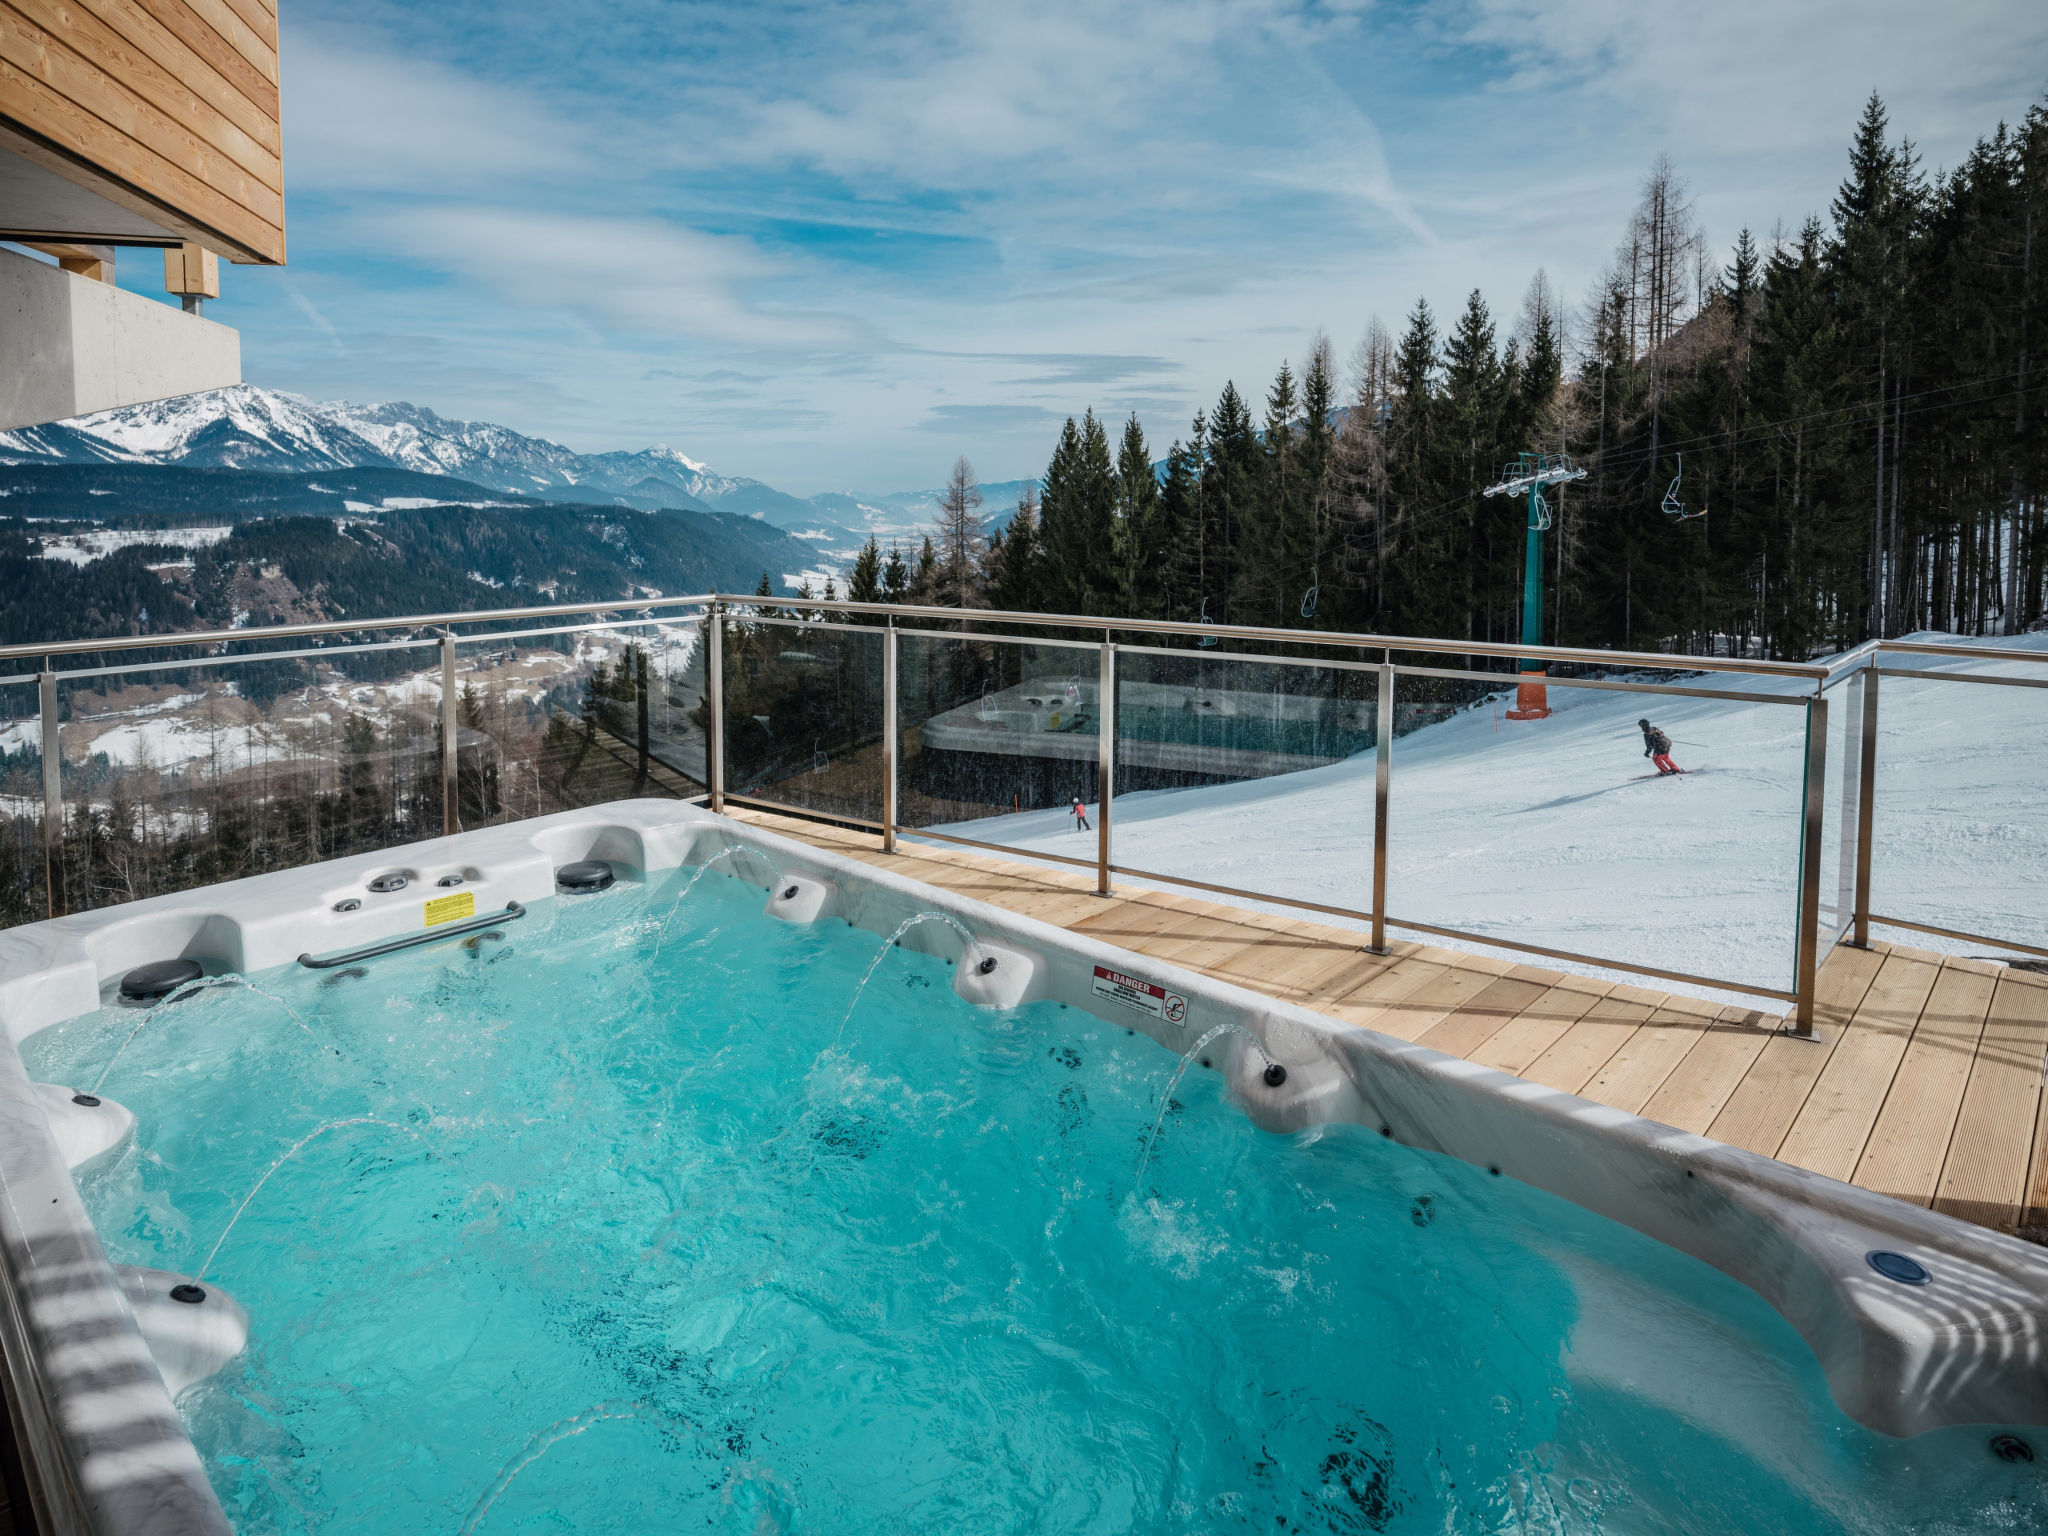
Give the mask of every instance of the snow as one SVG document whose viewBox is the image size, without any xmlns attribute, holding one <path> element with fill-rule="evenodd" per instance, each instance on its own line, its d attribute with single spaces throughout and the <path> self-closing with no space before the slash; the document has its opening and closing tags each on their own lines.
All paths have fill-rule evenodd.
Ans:
<svg viewBox="0 0 2048 1536">
<path fill-rule="evenodd" d="M 81 567 L 106 556 L 121 548 L 141 544 L 155 544 L 194 549 L 208 547 L 228 539 L 232 530 L 228 525 L 163 529 L 100 529 L 76 533 L 42 536 L 42 558 L 67 562 Z"/>
<path fill-rule="evenodd" d="M 89 750 L 95 754 L 104 753 L 114 764 L 131 767 L 147 764 L 162 770 L 217 756 L 224 768 L 285 759 L 295 755 L 273 732 L 260 725 L 213 725 L 187 718 L 155 718 L 122 724 L 93 738 Z"/>
<path fill-rule="evenodd" d="M 1703 976 L 1783 988 L 1791 985 L 1805 711 L 1791 704 L 1552 688 L 1550 720 L 1507 722 L 1498 699 L 1396 739 L 1390 792 L 1389 915 Z M 1872 903 L 1876 913 L 2041 944 L 2048 901 L 2048 690 L 1883 678 Z M 1113 860 L 1123 866 L 1370 911 L 1375 758 L 1368 753 L 1328 767 L 1234 784 L 1120 795 L 1113 810 Z M 1095 835 L 1076 833 L 1066 811 L 1050 810 L 956 824 L 943 830 L 1021 848 L 1092 857 Z M 1848 687 L 1831 689 L 1824 903 L 1835 899 Z M 1646 716 L 1673 738 L 1684 777 L 1649 777 L 1636 720 Z M 1889 665 L 2048 678 L 2048 667 L 1888 656 Z M 1721 676 L 1674 682 L 1794 698 L 1811 689 L 1795 680 Z M 1964 953 L 1991 953 L 1988 947 L 1895 930 L 1878 931 L 1903 943 Z M 2048 665 L 2048 634 L 1984 642 L 2035 650 Z M 1740 995 L 1687 987 L 1732 1003 Z"/>
</svg>

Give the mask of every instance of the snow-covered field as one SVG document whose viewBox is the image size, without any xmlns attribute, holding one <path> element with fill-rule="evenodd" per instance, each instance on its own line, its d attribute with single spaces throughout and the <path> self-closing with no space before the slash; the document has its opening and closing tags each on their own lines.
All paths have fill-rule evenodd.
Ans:
<svg viewBox="0 0 2048 1536">
<path fill-rule="evenodd" d="M 227 525 L 157 529 L 98 529 L 74 533 L 42 535 L 41 558 L 62 561 L 82 566 L 104 557 L 121 548 L 139 544 L 159 544 L 191 549 L 208 547 L 226 540 L 232 530 Z"/>
<path fill-rule="evenodd" d="M 1397 739 L 1393 753 L 1388 903 L 1391 916 L 1768 987 L 1791 985 L 1804 711 L 1793 704 L 1552 688 L 1550 720 L 1509 723 L 1492 702 Z M 1872 908 L 1882 914 L 2039 944 L 2048 943 L 2048 690 L 1883 678 Z M 1247 783 L 1119 795 L 1113 812 L 1114 861 L 1121 865 L 1356 909 L 1371 909 L 1374 759 L 1368 754 L 1326 767 Z M 1076 833 L 1066 812 L 1045 811 L 959 824 L 945 830 L 1022 848 L 1092 857 L 1094 835 Z M 1845 688 L 1830 690 L 1829 821 L 1823 899 L 1831 901 L 1837 870 Z M 2048 634 L 1986 643 L 2037 650 L 2044 666 L 1886 658 L 1895 664 L 2048 678 Z M 1636 722 L 1646 715 L 1673 739 L 1683 778 L 1651 777 Z M 1810 687 L 1788 679 L 1739 679 L 1723 674 L 1678 683 L 1798 697 Z M 1984 947 L 1882 929 L 1898 941 L 1968 953 Z"/>
</svg>

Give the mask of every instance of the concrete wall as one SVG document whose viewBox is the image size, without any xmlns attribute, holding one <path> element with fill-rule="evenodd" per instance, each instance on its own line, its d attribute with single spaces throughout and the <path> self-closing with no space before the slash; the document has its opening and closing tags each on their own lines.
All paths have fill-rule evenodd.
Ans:
<svg viewBox="0 0 2048 1536">
<path fill-rule="evenodd" d="M 108 284 L 76 275 L 12 251 L 0 250 L 0 430 L 39 424 L 131 404 L 222 387 L 241 382 L 239 335 L 235 330 Z"/>
</svg>

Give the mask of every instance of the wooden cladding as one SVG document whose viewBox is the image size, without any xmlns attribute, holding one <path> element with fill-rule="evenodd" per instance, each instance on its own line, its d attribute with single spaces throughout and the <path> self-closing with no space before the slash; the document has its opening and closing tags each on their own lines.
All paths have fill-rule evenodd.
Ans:
<svg viewBox="0 0 2048 1536">
<path fill-rule="evenodd" d="M 0 0 L 0 148 L 12 150 L 163 226 L 168 232 L 240 262 L 281 263 L 285 256 L 277 23 L 274 0 Z"/>
</svg>

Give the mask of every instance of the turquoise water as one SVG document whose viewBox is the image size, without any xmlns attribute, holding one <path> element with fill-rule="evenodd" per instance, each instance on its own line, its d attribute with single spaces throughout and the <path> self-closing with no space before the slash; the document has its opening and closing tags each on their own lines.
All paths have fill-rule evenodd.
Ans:
<svg viewBox="0 0 2048 1536">
<path fill-rule="evenodd" d="M 1619 1532 L 2048 1531 L 2042 1470 L 1995 1461 L 1979 1430 L 1889 1442 L 1844 1419 L 1799 1338 L 1747 1290 L 1689 1259 L 1527 1188 L 1348 1128 L 1281 1138 L 1255 1131 L 1199 1066 L 1184 1077 L 1140 1189 L 1131 1178 L 1175 1059 L 1145 1038 L 1051 1003 L 999 1014 L 959 1003 L 945 961 L 896 950 L 883 961 L 836 1051 L 831 1041 L 879 938 L 834 921 L 800 929 L 758 916 L 764 893 L 716 870 L 659 931 L 681 879 L 542 903 L 500 937 L 450 942 L 323 974 L 293 968 L 259 976 L 307 1020 L 311 1039 L 262 996 L 220 987 L 157 1012 L 104 1087 L 139 1116 L 135 1144 L 80 1184 L 113 1259 L 194 1272 L 266 1168 L 324 1122 L 360 1119 L 309 1141 L 251 1201 L 206 1273 L 251 1313 L 249 1350 L 178 1405 L 240 1532 Z M 33 1037 L 23 1051 L 39 1079 L 89 1082 L 138 1018 L 111 1008 Z"/>
</svg>

